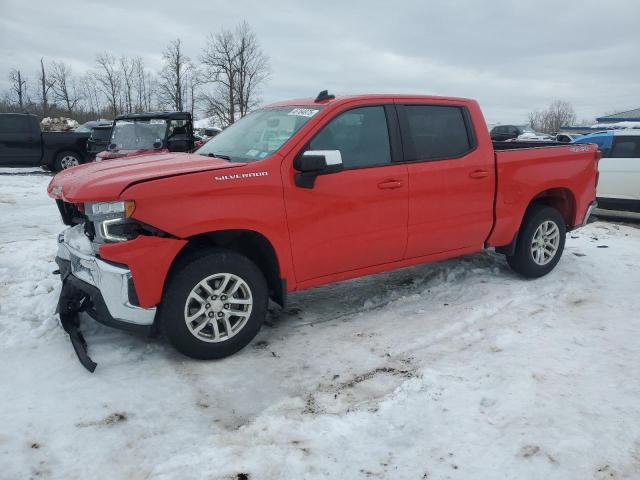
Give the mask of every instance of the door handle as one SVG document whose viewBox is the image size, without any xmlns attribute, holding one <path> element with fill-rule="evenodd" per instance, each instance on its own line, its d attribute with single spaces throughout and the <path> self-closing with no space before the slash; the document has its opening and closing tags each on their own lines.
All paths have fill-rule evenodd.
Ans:
<svg viewBox="0 0 640 480">
<path fill-rule="evenodd" d="M 394 189 L 401 188 L 402 186 L 402 182 L 398 180 L 394 179 L 389 179 L 391 180 L 386 180 L 378 184 L 378 188 L 381 189 Z"/>
<path fill-rule="evenodd" d="M 469 172 L 469 177 L 475 179 L 480 179 L 485 178 L 489 176 L 489 172 L 485 170 L 476 170 L 470 173 Z"/>
</svg>

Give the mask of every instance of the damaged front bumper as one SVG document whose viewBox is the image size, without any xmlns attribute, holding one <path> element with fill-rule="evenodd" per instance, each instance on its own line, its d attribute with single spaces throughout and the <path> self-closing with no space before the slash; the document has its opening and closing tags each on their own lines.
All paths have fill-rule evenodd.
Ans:
<svg viewBox="0 0 640 480">
<path fill-rule="evenodd" d="M 130 271 L 126 266 L 104 261 L 93 254 L 82 251 L 67 243 L 64 232 L 58 236 L 58 250 L 56 259 L 63 284 L 58 310 L 63 328 L 68 332 L 79 359 L 88 370 L 93 371 L 95 365 L 86 354 L 86 343 L 79 331 L 79 313 L 84 312 L 93 319 L 105 325 L 147 335 L 152 333 L 157 308 L 143 308 L 137 305 L 137 296 Z M 93 363 L 93 368 L 88 367 Z"/>
</svg>

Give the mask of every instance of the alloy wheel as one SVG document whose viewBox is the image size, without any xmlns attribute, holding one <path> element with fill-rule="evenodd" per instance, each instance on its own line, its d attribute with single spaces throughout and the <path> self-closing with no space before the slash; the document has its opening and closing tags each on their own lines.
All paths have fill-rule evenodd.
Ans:
<svg viewBox="0 0 640 480">
<path fill-rule="evenodd" d="M 237 275 L 229 273 L 219 273 L 207 277 L 194 286 L 186 299 L 184 311 L 184 319 L 191 334 L 203 342 L 223 342 L 238 334 L 245 326 L 252 312 L 253 302 L 252 292 L 247 283 Z"/>
</svg>

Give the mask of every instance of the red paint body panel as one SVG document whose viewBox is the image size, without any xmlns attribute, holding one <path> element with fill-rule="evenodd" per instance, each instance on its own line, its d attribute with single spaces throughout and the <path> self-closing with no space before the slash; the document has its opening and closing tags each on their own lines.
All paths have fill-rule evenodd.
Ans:
<svg viewBox="0 0 640 480">
<path fill-rule="evenodd" d="M 101 257 L 106 260 L 127 265 L 131 272 L 138 299 L 141 307 L 147 308 L 157 305 L 161 299 L 166 276 L 173 261 L 178 253 L 187 242 L 183 240 L 148 236 L 140 236 L 135 239 L 127 242 L 101 245 L 99 252 Z"/>
<path fill-rule="evenodd" d="M 487 128 L 477 103 L 468 101 L 464 103 L 469 110 L 477 142 L 476 149 L 463 157 L 433 161 L 416 161 L 408 164 L 410 184 L 409 195 L 409 220 L 406 258 L 415 258 L 460 249 L 482 249 L 493 224 L 493 205 L 495 194 L 495 175 L 493 146 L 487 133 Z M 438 103 L 444 105 L 460 105 L 460 100 L 446 100 Z M 478 178 L 472 178 L 472 173 L 484 173 Z"/>
<path fill-rule="evenodd" d="M 526 209 L 531 201 L 542 192 L 552 189 L 565 189 L 571 192 L 574 200 L 573 217 L 567 222 L 570 227 L 580 225 L 590 203 L 595 200 L 597 171 L 597 146 L 593 145 L 583 148 L 578 148 L 574 145 L 547 148 L 532 148 L 495 152 L 497 169 L 498 187 L 495 203 L 495 225 L 487 243 L 492 246 L 498 246 L 508 244 L 518 230 Z"/>
<path fill-rule="evenodd" d="M 226 169 L 240 164 L 233 165 L 224 160 L 183 153 L 173 153 L 120 159 L 116 161 L 94 162 L 60 172 L 54 176 L 48 187 L 48 194 L 54 198 L 60 198 L 72 203 L 79 203 L 93 201 L 105 201 L 118 199 L 123 190 L 133 184 L 166 177 L 177 177 L 189 173 L 203 171 L 211 171 L 219 169 Z M 62 190 L 61 194 L 54 193 L 58 188 Z"/>
<path fill-rule="evenodd" d="M 573 205 L 569 226 L 580 224 L 589 203 L 595 199 L 597 155 L 595 146 L 534 148 L 495 152 L 478 104 L 472 100 L 443 97 L 387 95 L 365 95 L 328 100 L 316 105 L 311 98 L 282 102 L 273 106 L 323 106 L 276 154 L 262 160 L 244 164 L 189 154 L 158 154 L 84 165 L 57 174 L 49 186 L 49 195 L 74 203 L 120 199 L 136 201 L 133 217 L 176 238 L 143 237 L 127 242 L 103 245 L 99 254 L 106 259 L 130 266 L 141 305 L 147 307 L 159 303 L 169 267 L 189 238 L 202 233 L 229 230 L 251 230 L 267 238 L 276 253 L 280 277 L 286 280 L 290 292 L 350 278 L 475 252 L 487 246 L 509 245 L 518 230 L 525 211 L 532 199 L 549 189 L 566 189 Z M 344 110 L 359 106 L 387 104 L 399 103 L 466 106 L 476 136 L 476 148 L 461 158 L 423 162 L 400 162 L 384 166 L 347 170 L 317 177 L 313 190 L 296 187 L 293 160 L 324 125 Z M 393 181 L 394 189 L 379 186 Z"/>
</svg>

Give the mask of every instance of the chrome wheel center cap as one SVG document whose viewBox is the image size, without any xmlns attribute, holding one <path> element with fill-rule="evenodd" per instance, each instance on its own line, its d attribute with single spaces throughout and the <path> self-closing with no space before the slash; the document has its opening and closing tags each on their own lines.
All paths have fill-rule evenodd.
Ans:
<svg viewBox="0 0 640 480">
<path fill-rule="evenodd" d="M 209 310 L 212 311 L 216 312 L 217 311 L 221 311 L 223 308 L 224 303 L 220 300 L 219 299 L 215 300 L 210 300 L 209 302 L 210 306 Z"/>
</svg>

